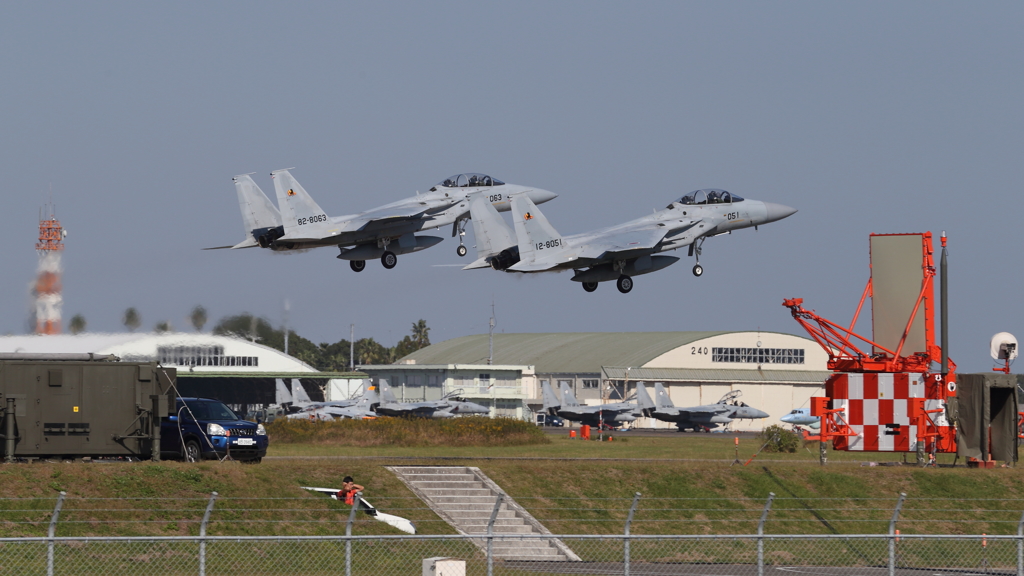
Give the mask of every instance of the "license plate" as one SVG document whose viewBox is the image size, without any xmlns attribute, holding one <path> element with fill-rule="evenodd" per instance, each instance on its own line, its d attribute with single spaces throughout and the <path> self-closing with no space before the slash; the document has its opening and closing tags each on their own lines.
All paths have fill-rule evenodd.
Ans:
<svg viewBox="0 0 1024 576">
<path fill-rule="evenodd" d="M 248 446 L 255 445 L 255 440 L 250 438 L 242 438 L 235 440 L 234 444 L 241 446 Z"/>
</svg>

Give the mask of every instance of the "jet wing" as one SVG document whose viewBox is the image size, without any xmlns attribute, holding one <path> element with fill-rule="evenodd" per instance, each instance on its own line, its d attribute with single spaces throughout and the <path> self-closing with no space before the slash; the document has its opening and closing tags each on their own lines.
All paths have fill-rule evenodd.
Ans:
<svg viewBox="0 0 1024 576">
<path fill-rule="evenodd" d="M 580 250 L 578 257 L 586 259 L 605 259 L 618 255 L 623 255 L 635 251 L 649 251 L 665 238 L 670 229 L 659 227 L 646 229 L 630 230 L 603 235 L 590 242 Z"/>
<path fill-rule="evenodd" d="M 552 260 L 532 261 L 522 261 L 508 268 L 508 270 L 524 272 L 538 272 L 553 269 L 574 260 L 577 258 L 573 257 L 557 261 Z"/>
<path fill-rule="evenodd" d="M 414 205 L 375 209 L 362 213 L 343 224 L 343 231 L 349 232 L 363 230 L 367 228 L 404 220 L 419 220 L 431 208 L 424 203 L 419 203 Z"/>
<path fill-rule="evenodd" d="M 249 238 L 244 240 L 238 244 L 234 245 L 203 248 L 202 250 L 229 249 L 236 249 L 258 247 L 258 244 L 254 238 Z"/>
</svg>

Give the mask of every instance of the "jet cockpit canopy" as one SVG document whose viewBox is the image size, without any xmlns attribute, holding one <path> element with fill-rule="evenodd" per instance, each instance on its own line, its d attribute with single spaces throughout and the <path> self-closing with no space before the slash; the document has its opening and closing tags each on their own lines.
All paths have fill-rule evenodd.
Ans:
<svg viewBox="0 0 1024 576">
<path fill-rule="evenodd" d="M 487 187 L 504 185 L 505 183 L 497 179 L 484 174 L 476 173 L 465 173 L 456 175 L 448 178 L 437 185 L 448 188 L 459 187 Z"/>
<path fill-rule="evenodd" d="M 688 205 L 725 204 L 740 202 L 744 200 L 742 197 L 720 189 L 701 189 L 690 193 L 680 198 L 677 202 L 681 204 Z"/>
</svg>

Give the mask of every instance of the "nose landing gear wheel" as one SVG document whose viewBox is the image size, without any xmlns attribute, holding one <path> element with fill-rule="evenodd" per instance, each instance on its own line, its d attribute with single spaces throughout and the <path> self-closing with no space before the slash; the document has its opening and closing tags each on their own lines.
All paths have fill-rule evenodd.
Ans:
<svg viewBox="0 0 1024 576">
<path fill-rule="evenodd" d="M 617 281 L 617 286 L 618 290 L 622 293 L 628 293 L 632 290 L 633 284 L 632 279 L 628 276 L 622 274 Z"/>
<path fill-rule="evenodd" d="M 364 270 L 366 265 L 365 260 L 351 260 L 350 263 L 350 268 L 355 272 L 360 272 Z"/>
<path fill-rule="evenodd" d="M 457 249 L 457 252 L 458 256 L 462 257 L 466 255 L 468 251 L 467 248 L 463 245 L 459 245 Z"/>
<path fill-rule="evenodd" d="M 384 268 L 389 269 L 393 269 L 397 264 L 397 257 L 394 253 L 389 251 L 385 251 L 381 258 L 381 262 Z"/>
<path fill-rule="evenodd" d="M 694 275 L 694 276 L 699 277 L 703 274 L 703 269 L 701 265 L 697 264 L 693 267 L 692 271 Z"/>
<path fill-rule="evenodd" d="M 587 292 L 594 292 L 598 286 L 598 282 L 582 282 L 583 289 Z"/>
</svg>

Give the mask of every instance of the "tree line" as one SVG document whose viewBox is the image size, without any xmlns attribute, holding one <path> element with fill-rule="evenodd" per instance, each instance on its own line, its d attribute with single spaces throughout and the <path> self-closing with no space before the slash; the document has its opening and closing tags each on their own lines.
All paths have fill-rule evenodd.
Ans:
<svg viewBox="0 0 1024 576">
<path fill-rule="evenodd" d="M 336 342 L 316 344 L 288 329 L 288 354 L 322 371 L 345 372 L 353 364 L 390 364 L 405 356 L 430 344 L 428 327 L 425 320 L 421 319 L 412 324 L 411 332 L 392 347 L 387 347 L 371 338 L 357 339 L 354 346 L 355 362 L 350 357 L 351 346 L 349 340 L 343 339 Z M 220 319 L 213 329 L 213 334 L 237 337 L 255 342 L 284 352 L 285 344 L 285 329 L 275 327 L 265 318 L 244 313 Z M 122 323 L 132 333 L 142 325 L 141 315 L 133 306 L 124 312 Z M 208 320 L 206 310 L 201 306 L 195 306 L 190 315 L 190 323 L 197 332 L 202 330 Z M 79 314 L 73 317 L 69 323 L 69 331 L 76 335 L 86 331 L 86 320 Z M 153 328 L 157 332 L 167 332 L 173 329 L 167 321 L 161 321 Z"/>
</svg>

